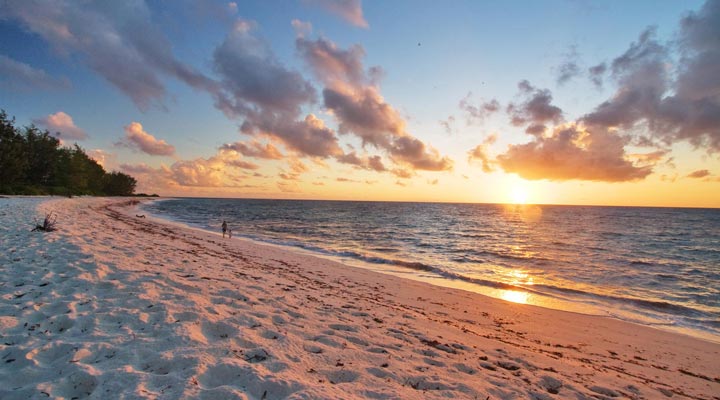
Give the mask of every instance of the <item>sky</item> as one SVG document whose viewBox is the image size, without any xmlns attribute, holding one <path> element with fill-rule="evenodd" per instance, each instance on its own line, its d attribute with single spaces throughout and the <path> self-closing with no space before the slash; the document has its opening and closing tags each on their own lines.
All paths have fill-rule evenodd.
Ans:
<svg viewBox="0 0 720 400">
<path fill-rule="evenodd" d="M 707 207 L 720 207 L 720 0 L 694 1 L 433 1 L 304 0 L 288 1 L 135 0 L 121 1 L 0 1 L 0 106 L 21 125 L 35 125 L 58 136 L 64 145 L 78 144 L 107 169 L 125 172 L 138 179 L 137 191 L 172 196 L 409 201 Z"/>
</svg>

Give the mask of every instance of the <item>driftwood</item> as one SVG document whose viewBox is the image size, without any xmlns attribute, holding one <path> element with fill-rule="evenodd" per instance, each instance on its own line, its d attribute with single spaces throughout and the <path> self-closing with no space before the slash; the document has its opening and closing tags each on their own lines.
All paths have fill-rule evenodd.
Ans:
<svg viewBox="0 0 720 400">
<path fill-rule="evenodd" d="M 36 221 L 36 226 L 32 231 L 52 232 L 56 230 L 56 222 L 57 216 L 54 212 L 49 212 L 45 217 L 42 224 L 41 224 Z"/>
</svg>

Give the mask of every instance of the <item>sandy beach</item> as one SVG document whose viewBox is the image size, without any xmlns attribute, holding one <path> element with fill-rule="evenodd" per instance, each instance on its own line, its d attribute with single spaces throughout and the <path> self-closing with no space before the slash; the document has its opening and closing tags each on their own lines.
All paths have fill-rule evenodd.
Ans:
<svg viewBox="0 0 720 400">
<path fill-rule="evenodd" d="M 83 198 L 43 200 L 0 198 L 0 399 L 64 398 L 338 399 L 358 398 L 559 399 L 659 398 L 720 399 L 720 344 L 616 320 L 511 303 L 460 290 L 445 288 L 339 264 L 328 260 L 198 230 L 150 218 L 137 218 L 137 209 L 126 199 Z M 33 220 L 51 211 L 57 214 L 59 231 L 49 233 L 30 232 Z"/>
</svg>

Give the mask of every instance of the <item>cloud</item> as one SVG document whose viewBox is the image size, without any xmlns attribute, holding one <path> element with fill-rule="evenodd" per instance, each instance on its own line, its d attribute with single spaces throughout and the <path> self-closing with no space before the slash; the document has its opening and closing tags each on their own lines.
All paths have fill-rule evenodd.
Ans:
<svg viewBox="0 0 720 400">
<path fill-rule="evenodd" d="M 25 91 L 37 89 L 42 90 L 67 89 L 71 87 L 70 81 L 66 77 L 56 78 L 51 76 L 43 70 L 15 60 L 0 53 L 0 88 L 11 91 Z"/>
<path fill-rule="evenodd" d="M 572 79 L 580 75 L 581 71 L 579 66 L 576 61 L 566 61 L 558 67 L 557 80 L 558 85 L 564 85 Z"/>
<path fill-rule="evenodd" d="M 354 26 L 364 28 L 368 28 L 369 26 L 363 15 L 362 5 L 361 0 L 305 0 L 306 3 L 321 7 L 345 20 L 347 22 Z"/>
<path fill-rule="evenodd" d="M 720 35 L 720 1 L 710 0 L 705 3 L 699 11 L 690 13 L 681 20 L 678 36 L 679 59 L 673 60 L 672 45 L 658 42 L 653 28 L 646 29 L 636 41 L 632 43 L 626 52 L 611 62 L 611 75 L 619 86 L 613 97 L 599 105 L 594 110 L 583 117 L 585 124 L 608 128 L 631 130 L 638 126 L 646 127 L 650 134 L 667 144 L 683 141 L 687 141 L 697 147 L 703 146 L 714 152 L 720 151 L 720 43 L 717 39 Z M 675 73 L 668 68 L 675 64 Z"/>
<path fill-rule="evenodd" d="M 398 168 L 397 169 L 393 169 L 391 172 L 396 176 L 403 179 L 409 179 L 413 177 L 414 173 L 411 171 L 406 169 Z"/>
<path fill-rule="evenodd" d="M 579 55 L 576 46 L 572 45 L 566 54 L 564 54 L 564 60 L 560 66 L 558 67 L 556 72 L 557 74 L 556 81 L 558 85 L 563 85 L 581 74 L 581 69 L 578 63 L 579 61 Z"/>
<path fill-rule="evenodd" d="M 335 181 L 340 182 L 357 183 L 359 183 L 360 181 L 347 178 L 341 177 L 339 177 L 335 179 L 337 180 Z"/>
<path fill-rule="evenodd" d="M 317 78 L 327 86 L 344 86 L 348 85 L 357 86 L 373 83 L 365 73 L 362 60 L 365 55 L 364 49 L 359 45 L 350 46 L 347 50 L 339 48 L 335 43 L 322 37 L 313 41 L 300 36 L 296 40 L 296 47 L 301 57 L 311 68 Z"/>
<path fill-rule="evenodd" d="M 393 161 L 418 170 L 448 170 L 452 168 L 452 162 L 448 157 L 443 157 L 434 149 L 408 133 L 406 129 L 406 123 L 397 110 L 385 101 L 381 95 L 377 80 L 380 70 L 376 68 L 364 69 L 362 62 L 364 51 L 361 46 L 355 45 L 347 49 L 341 49 L 335 43 L 323 38 L 312 41 L 299 36 L 296 40 L 296 49 L 320 81 L 324 83 L 323 96 L 324 106 L 333 113 L 339 123 L 339 132 L 345 134 L 353 134 L 361 139 L 363 146 L 371 145 L 379 149 L 385 150 Z"/>
<path fill-rule="evenodd" d="M 304 120 L 297 121 L 268 113 L 264 113 L 247 120 L 243 125 L 241 129 L 243 133 L 253 135 L 264 134 L 281 140 L 288 149 L 299 155 L 324 158 L 339 155 L 343 153 L 338 143 L 338 139 L 333 130 L 325 126 L 324 122 L 312 114 L 308 114 Z"/>
<path fill-rule="evenodd" d="M 49 5 L 43 1 L 30 0 L 3 3 L 1 18 L 20 21 L 26 29 L 40 36 L 62 55 L 79 55 L 85 64 L 129 97 L 143 111 L 153 104 L 162 105 L 166 95 L 166 90 L 162 80 L 164 74 L 173 77 L 195 88 L 210 91 L 216 90 L 216 83 L 191 67 L 178 61 L 172 53 L 171 44 L 151 19 L 151 13 L 144 2 L 102 2 L 90 4 L 70 2 L 60 2 Z"/>
<path fill-rule="evenodd" d="M 308 166 L 306 165 L 301 161 L 299 159 L 293 158 L 288 161 L 291 171 L 296 174 L 301 174 L 309 171 L 310 170 Z"/>
<path fill-rule="evenodd" d="M 591 81 L 597 88 L 603 88 L 603 81 L 605 73 L 607 70 L 607 64 L 604 62 L 588 68 L 588 74 Z"/>
<path fill-rule="evenodd" d="M 83 140 L 87 138 L 87 135 L 84 130 L 76 126 L 71 116 L 62 111 L 57 112 L 42 118 L 34 119 L 33 123 L 37 124 L 46 128 L 52 133 L 57 133 L 59 138 L 63 139 L 78 140 Z"/>
<path fill-rule="evenodd" d="M 494 99 L 487 101 L 480 102 L 477 106 L 471 103 L 472 92 L 469 92 L 459 103 L 459 108 L 465 112 L 467 125 L 470 125 L 483 122 L 488 116 L 496 112 L 500 109 L 500 105 L 498 101 Z"/>
<path fill-rule="evenodd" d="M 153 173 L 157 170 L 144 163 L 138 164 L 121 164 L 120 167 L 121 171 L 130 174 L 149 174 Z"/>
<path fill-rule="evenodd" d="M 121 170 L 135 176 L 139 183 L 139 187 L 146 191 L 171 190 L 193 188 L 218 188 L 222 187 L 233 188 L 240 188 L 247 187 L 243 182 L 245 176 L 234 173 L 237 169 L 248 170 L 254 170 L 260 166 L 242 160 L 238 152 L 231 150 L 220 150 L 213 156 L 206 158 L 198 158 L 190 160 L 180 160 L 175 162 L 168 167 L 163 165 L 157 168 L 152 167 L 143 163 L 137 164 L 124 164 L 120 166 Z"/>
<path fill-rule="evenodd" d="M 254 24 L 248 21 L 240 20 L 214 53 L 214 63 L 216 71 L 222 76 L 223 88 L 216 98 L 216 106 L 231 118 L 242 117 L 241 132 L 248 135 L 270 137 L 283 143 L 287 150 L 298 156 L 325 158 L 337 156 L 343 153 L 339 145 L 337 136 L 333 130 L 327 127 L 323 121 L 310 113 L 301 118 L 301 107 L 315 101 L 315 89 L 299 73 L 288 69 L 277 60 L 267 43 L 253 36 L 252 32 Z M 248 153 L 263 154 L 256 148 L 242 150 Z"/>
<path fill-rule="evenodd" d="M 237 142 L 229 144 L 223 144 L 220 149 L 227 150 L 234 150 L 247 157 L 263 159 L 282 159 L 284 156 L 277 147 L 270 143 L 263 144 L 255 139 L 249 142 Z"/>
<path fill-rule="evenodd" d="M 101 149 L 95 149 L 86 151 L 87 155 L 94 160 L 106 170 L 111 171 L 117 169 L 118 165 L 117 159 L 117 155 L 113 153 L 110 153 Z"/>
<path fill-rule="evenodd" d="M 571 179 L 614 182 L 644 179 L 659 162 L 673 167 L 667 147 L 679 141 L 687 141 L 697 147 L 704 146 L 711 152 L 720 151 L 720 39 L 720 0 L 709 0 L 696 12 L 692 12 L 682 19 L 677 41 L 665 44 L 657 40 L 654 28 L 647 28 L 624 52 L 609 63 L 598 64 L 589 70 L 591 80 L 600 87 L 606 74 L 617 84 L 617 89 L 611 97 L 574 122 L 557 126 L 563 119 L 562 110 L 551 103 L 552 97 L 549 91 L 536 89 L 525 80 L 518 86 L 524 98 L 522 103 L 508 106 L 511 122 L 517 126 L 526 126 L 526 132 L 534 136 L 532 142 L 509 146 L 505 153 L 497 156 L 496 161 L 502 169 L 529 179 L 572 180 Z M 627 154 L 624 148 L 629 145 L 648 147 L 656 147 L 656 151 L 640 154 Z M 487 157 L 480 147 L 476 149 L 478 158 Z M 557 124 L 552 130 L 546 127 L 550 122 Z"/>
<path fill-rule="evenodd" d="M 175 154 L 175 150 L 174 146 L 170 145 L 166 141 L 157 139 L 152 135 L 145 131 L 140 123 L 136 122 L 133 122 L 124 127 L 125 133 L 125 140 L 123 143 L 132 148 L 143 152 L 150 155 L 167 156 L 171 156 Z"/>
<path fill-rule="evenodd" d="M 355 166 L 361 169 L 371 170 L 378 172 L 383 172 L 387 170 L 382 160 L 382 157 L 377 155 L 369 156 L 364 156 L 360 157 L 353 151 L 336 157 L 337 161 L 343 164 L 347 164 Z"/>
<path fill-rule="evenodd" d="M 711 175 L 710 171 L 706 169 L 701 169 L 703 170 L 696 170 L 686 176 L 689 178 L 694 178 L 698 179 L 701 178 L 705 178 Z"/>
<path fill-rule="evenodd" d="M 453 131 L 452 125 L 455 123 L 455 117 L 451 115 L 445 120 L 441 120 L 437 122 L 443 127 L 443 128 L 448 135 L 452 135 Z"/>
<path fill-rule="evenodd" d="M 293 28 L 297 37 L 303 37 L 307 36 L 311 34 L 313 28 L 310 22 L 303 21 L 296 19 L 291 20 L 291 25 Z"/>
<path fill-rule="evenodd" d="M 242 160 L 230 160 L 226 162 L 226 165 L 239 168 L 242 169 L 252 170 L 256 170 L 260 168 L 260 166 L 251 162 L 246 161 Z"/>
<path fill-rule="evenodd" d="M 494 171 L 492 164 L 495 162 L 488 156 L 488 147 L 496 142 L 497 138 L 497 134 L 491 134 L 480 144 L 475 147 L 468 152 L 468 161 L 470 162 L 477 161 L 481 162 L 482 170 L 487 173 L 490 173 Z"/>
<path fill-rule="evenodd" d="M 429 147 L 423 142 L 415 137 L 407 136 L 401 136 L 392 143 L 390 150 L 391 158 L 395 161 L 399 161 L 411 166 L 416 170 L 437 171 L 444 171 L 452 169 L 454 163 L 447 157 L 440 156 L 437 150 Z"/>
<path fill-rule="evenodd" d="M 214 51 L 213 62 L 215 70 L 222 78 L 222 92 L 216 97 L 216 105 L 231 118 L 239 116 L 248 117 L 265 112 L 297 115 L 302 104 L 314 101 L 316 95 L 313 87 L 299 73 L 289 70 L 278 61 L 266 42 L 255 37 L 251 34 L 253 23 L 243 20 L 239 20 L 220 46 Z"/>
<path fill-rule="evenodd" d="M 515 173 L 526 179 L 535 180 L 545 179 L 557 181 L 580 180 L 616 182 L 640 180 L 652 173 L 652 165 L 637 166 L 626 158 L 624 148 L 626 140 L 617 135 L 605 130 L 587 130 L 575 125 L 557 126 L 550 136 L 535 137 L 533 141 L 525 144 L 511 145 L 505 153 L 497 156 L 497 162 L 502 169 L 510 173 Z"/>
<path fill-rule="evenodd" d="M 562 121 L 563 112 L 559 107 L 552 105 L 552 93 L 547 89 L 539 89 L 531 85 L 526 79 L 518 83 L 518 87 L 523 101 L 520 103 L 510 103 L 507 107 L 507 111 L 511 118 L 511 123 L 516 126 L 529 125 L 525 132 L 532 134 L 537 134 L 545 131 L 545 124 L 549 122 L 557 123 Z"/>
</svg>

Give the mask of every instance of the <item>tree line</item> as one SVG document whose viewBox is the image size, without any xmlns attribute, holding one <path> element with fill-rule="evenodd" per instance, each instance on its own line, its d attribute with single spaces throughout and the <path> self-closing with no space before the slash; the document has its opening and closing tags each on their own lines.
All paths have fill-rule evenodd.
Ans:
<svg viewBox="0 0 720 400">
<path fill-rule="evenodd" d="M 133 195 L 137 182 L 132 176 L 119 172 L 106 172 L 103 167 L 90 157 L 76 144 L 71 147 L 63 147 L 58 139 L 54 137 L 46 130 L 41 130 L 33 125 L 20 128 L 15 126 L 15 120 L 9 118 L 4 110 L 0 110 L 0 194 L 21 195 L 61 195 L 65 196 L 76 195 L 123 196 Z"/>
</svg>

